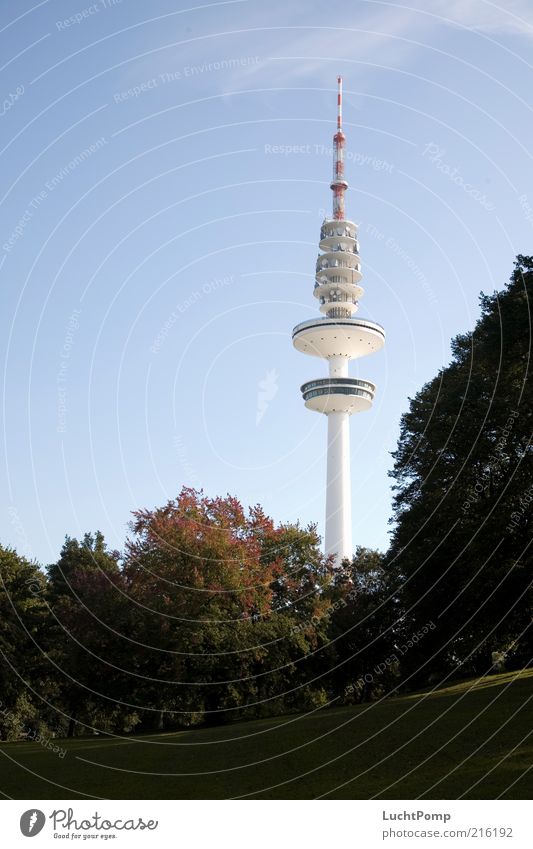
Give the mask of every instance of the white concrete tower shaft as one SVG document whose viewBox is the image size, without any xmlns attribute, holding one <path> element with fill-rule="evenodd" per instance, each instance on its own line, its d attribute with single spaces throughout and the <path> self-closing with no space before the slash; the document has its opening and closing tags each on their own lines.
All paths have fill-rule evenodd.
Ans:
<svg viewBox="0 0 533 849">
<path fill-rule="evenodd" d="M 344 410 L 339 410 L 328 413 L 326 504 L 325 537 L 325 554 L 335 556 L 339 560 L 351 557 L 352 551 L 351 473 L 350 439 L 349 423 L 350 413 Z M 345 357 L 329 358 L 329 370 L 330 378 L 348 378 L 348 359 Z"/>
<path fill-rule="evenodd" d="M 333 195 L 332 217 L 323 221 L 319 246 L 322 252 L 317 258 L 314 291 L 324 317 L 305 321 L 293 329 L 293 344 L 300 352 L 328 360 L 329 377 L 307 381 L 301 388 L 306 408 L 328 415 L 325 545 L 325 554 L 333 556 L 337 564 L 353 555 L 352 542 L 350 444 L 349 422 L 351 414 L 368 410 L 373 402 L 375 386 L 371 381 L 349 377 L 348 366 L 350 361 L 380 350 L 384 346 L 385 332 L 380 325 L 372 321 L 354 317 L 364 290 L 359 284 L 362 278 L 356 224 L 345 217 L 344 194 L 348 187 L 344 172 L 345 137 L 342 128 L 342 78 L 338 77 L 337 131 L 334 136 L 333 178 L 331 184 Z"/>
</svg>

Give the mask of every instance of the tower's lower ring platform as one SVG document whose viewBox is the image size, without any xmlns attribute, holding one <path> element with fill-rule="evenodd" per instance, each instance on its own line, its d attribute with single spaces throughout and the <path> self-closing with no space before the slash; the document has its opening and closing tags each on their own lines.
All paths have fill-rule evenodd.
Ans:
<svg viewBox="0 0 533 849">
<path fill-rule="evenodd" d="M 360 318 L 348 318 L 336 319 L 326 318 L 306 321 L 296 326 L 292 335 L 294 347 L 304 353 L 327 359 L 333 357 L 343 356 L 352 359 L 361 357 L 379 350 L 383 347 L 385 340 L 385 332 L 382 326 L 374 322 Z"/>
<path fill-rule="evenodd" d="M 368 381 L 345 377 L 312 380 L 302 385 L 301 389 L 305 405 L 309 409 L 322 413 L 328 414 L 332 412 L 345 412 L 351 414 L 368 410 L 372 406 L 376 385 Z"/>
</svg>

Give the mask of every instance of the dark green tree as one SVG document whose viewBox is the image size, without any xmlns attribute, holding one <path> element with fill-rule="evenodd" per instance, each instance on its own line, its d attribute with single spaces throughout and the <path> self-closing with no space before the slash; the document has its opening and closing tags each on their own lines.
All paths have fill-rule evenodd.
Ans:
<svg viewBox="0 0 533 849">
<path fill-rule="evenodd" d="M 438 625 L 405 662 L 415 682 L 454 671 L 487 672 L 494 651 L 515 652 L 520 644 L 523 658 L 532 649 L 527 637 L 531 614 L 531 511 L 533 475 L 531 445 L 533 397 L 530 373 L 533 282 L 533 258 L 519 256 L 510 282 L 503 291 L 481 296 L 481 316 L 473 332 L 458 336 L 452 343 L 453 360 L 411 400 L 409 411 L 403 416 L 392 476 L 395 482 L 394 529 L 388 559 L 389 574 L 402 601 L 405 627 L 415 629 L 431 619 Z"/>
<path fill-rule="evenodd" d="M 35 563 L 30 562 L 11 549 L 0 546 L 0 739 L 15 739 L 31 731 L 40 731 L 54 727 L 54 713 L 47 702 L 55 695 L 49 677 L 49 664 L 42 648 L 49 620 L 47 604 L 45 600 L 46 580 L 44 575 Z"/>
<path fill-rule="evenodd" d="M 129 693 L 129 672 L 133 644 L 127 640 L 128 605 L 123 576 L 119 566 L 119 553 L 107 549 L 103 534 L 85 534 L 81 542 L 67 536 L 58 561 L 48 568 L 48 594 L 52 621 L 48 633 L 49 651 L 62 696 L 61 705 L 67 721 L 66 729 L 68 736 L 92 727 L 103 731 L 130 730 L 138 720 L 134 710 L 125 704 Z"/>
<path fill-rule="evenodd" d="M 359 546 L 351 562 L 346 562 L 336 575 L 334 585 L 330 592 L 332 603 L 330 610 L 328 635 L 331 640 L 331 679 L 332 693 L 348 703 L 360 703 L 390 693 L 400 684 L 400 666 L 396 643 L 401 629 L 398 619 L 398 600 L 389 588 L 389 576 L 385 566 L 385 556 L 380 552 Z"/>
</svg>

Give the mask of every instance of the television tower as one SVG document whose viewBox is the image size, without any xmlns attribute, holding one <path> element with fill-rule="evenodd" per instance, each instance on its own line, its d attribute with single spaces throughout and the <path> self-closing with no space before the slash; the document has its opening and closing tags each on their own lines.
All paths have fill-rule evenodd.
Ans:
<svg viewBox="0 0 533 849">
<path fill-rule="evenodd" d="M 375 383 L 348 376 L 348 361 L 379 351 L 385 343 L 385 331 L 380 325 L 370 320 L 354 317 L 364 290 L 359 284 L 362 278 L 357 237 L 357 225 L 345 217 L 344 195 L 348 185 L 345 178 L 345 136 L 342 129 L 342 79 L 339 75 L 337 129 L 334 138 L 333 178 L 331 184 L 333 195 L 332 217 L 324 220 L 321 229 L 314 288 L 314 295 L 319 301 L 324 318 L 312 319 L 299 324 L 293 329 L 293 344 L 300 352 L 328 360 L 330 377 L 307 381 L 301 388 L 306 408 L 325 414 L 328 420 L 325 544 L 325 554 L 334 556 L 339 566 L 343 558 L 352 558 L 352 535 L 349 418 L 351 414 L 368 410 L 374 401 Z"/>
</svg>

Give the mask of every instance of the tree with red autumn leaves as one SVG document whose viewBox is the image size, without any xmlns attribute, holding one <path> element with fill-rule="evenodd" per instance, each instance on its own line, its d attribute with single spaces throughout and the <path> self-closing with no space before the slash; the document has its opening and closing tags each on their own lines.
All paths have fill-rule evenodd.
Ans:
<svg viewBox="0 0 533 849">
<path fill-rule="evenodd" d="M 281 702 L 296 706 L 325 697 L 321 683 L 315 689 L 307 684 L 314 673 L 313 664 L 305 663 L 311 651 L 327 639 L 315 623 L 324 619 L 328 604 L 323 591 L 331 579 L 332 567 L 321 557 L 315 528 L 284 525 L 276 528 L 258 505 L 245 512 L 235 497 L 209 498 L 195 490 L 184 488 L 178 498 L 155 510 L 138 510 L 131 525 L 132 535 L 127 544 L 123 572 L 131 605 L 132 624 L 145 646 L 135 657 L 145 677 L 143 691 L 152 671 L 159 670 L 152 692 L 157 692 L 161 719 L 218 721 L 235 716 L 277 711 Z"/>
</svg>

